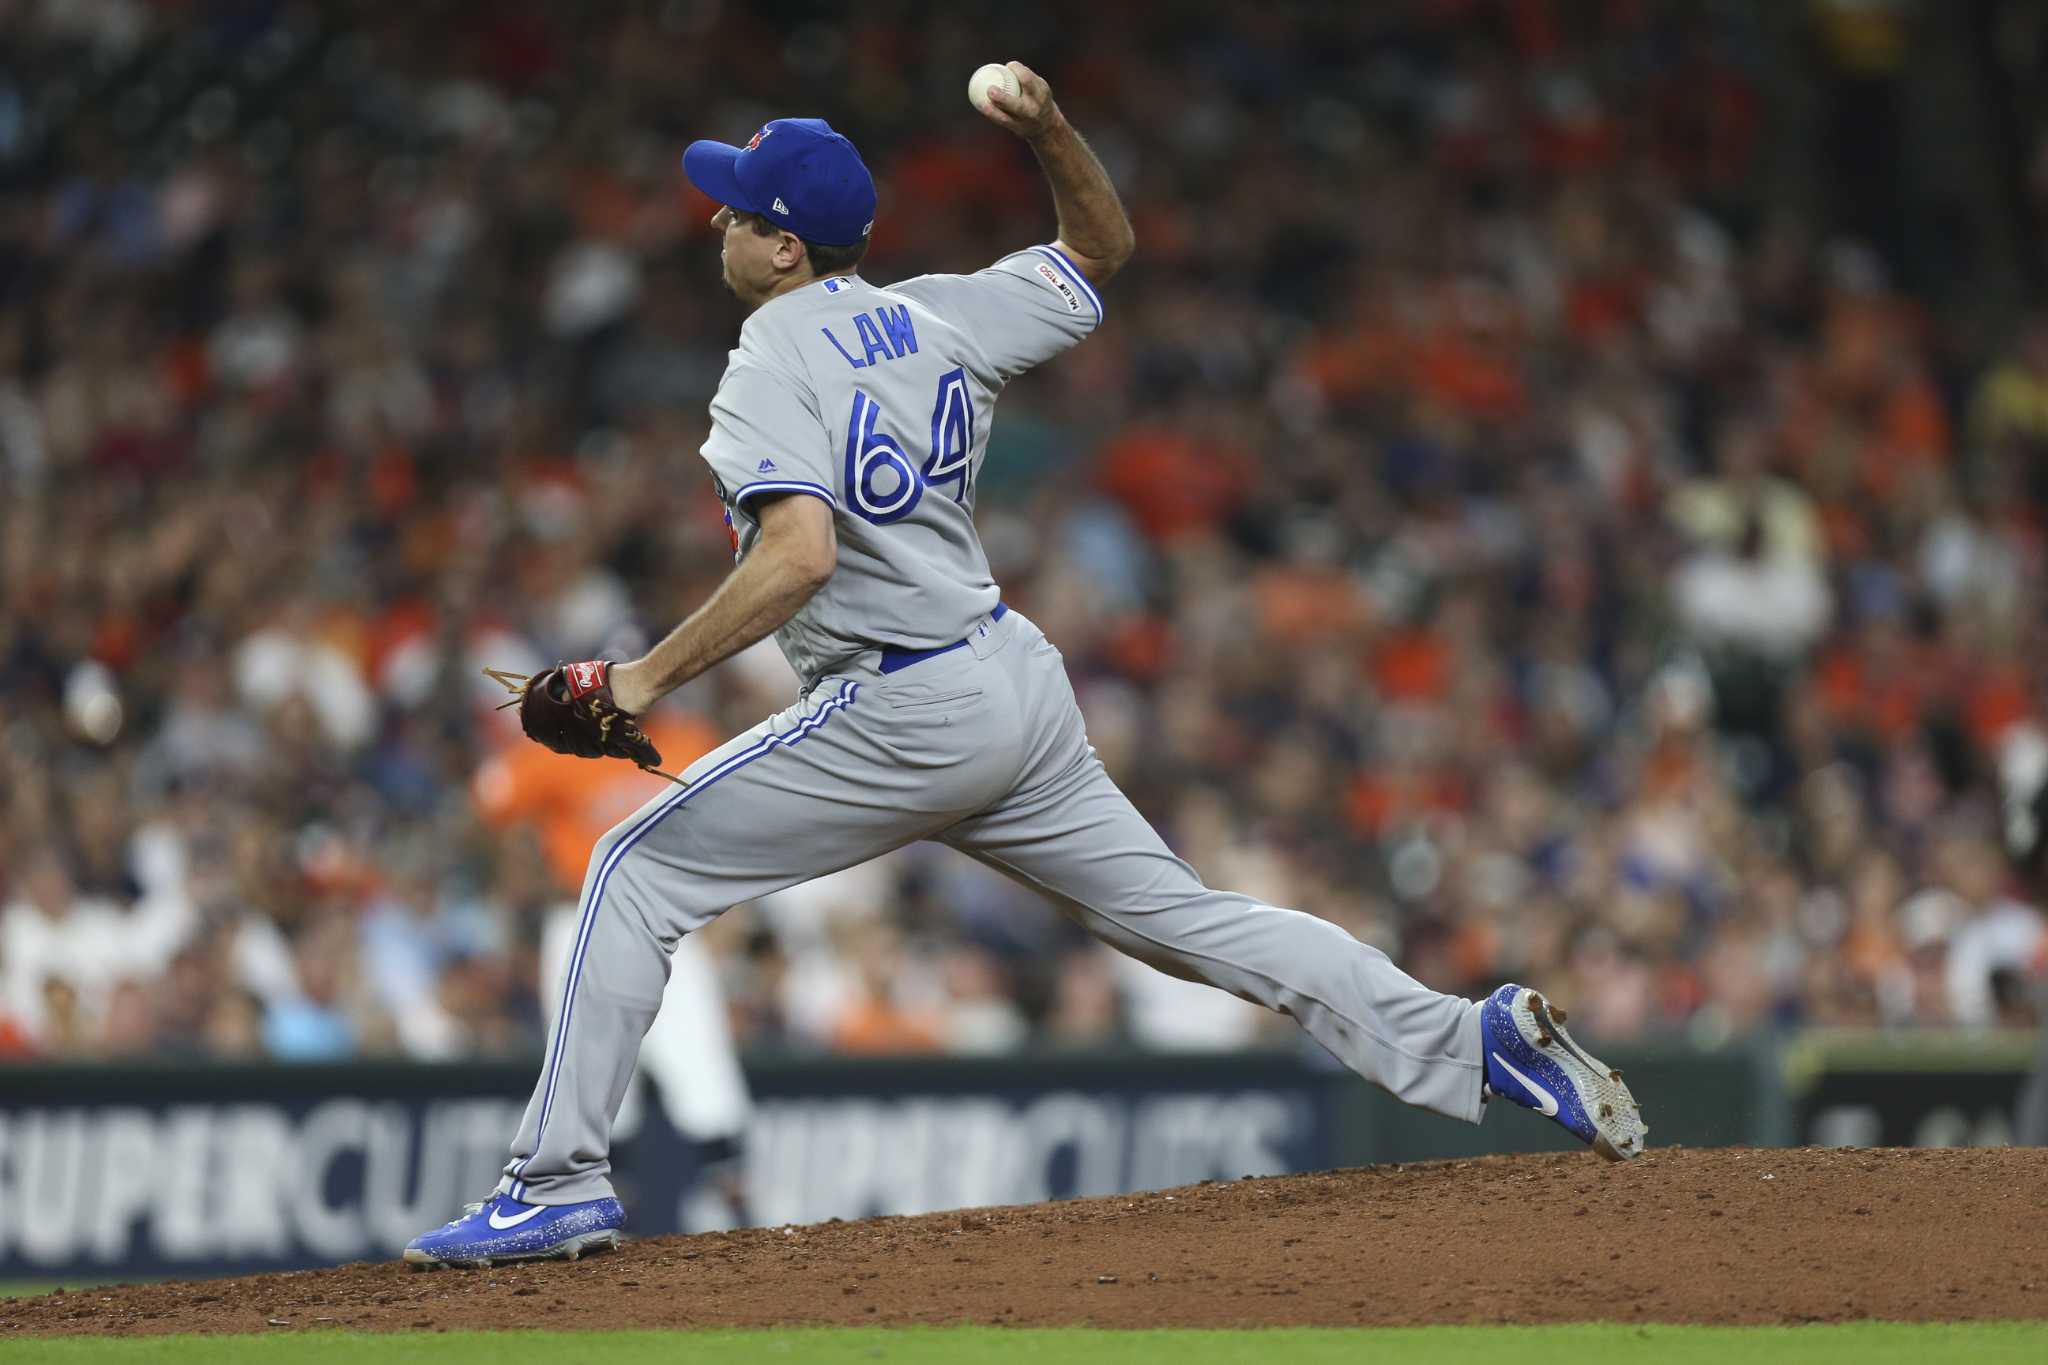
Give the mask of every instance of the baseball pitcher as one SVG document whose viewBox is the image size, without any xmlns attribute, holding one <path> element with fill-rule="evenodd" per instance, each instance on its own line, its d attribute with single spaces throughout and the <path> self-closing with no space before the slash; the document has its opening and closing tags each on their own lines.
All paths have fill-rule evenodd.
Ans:
<svg viewBox="0 0 2048 1365">
<path fill-rule="evenodd" d="M 712 431 L 702 447 L 732 532 L 737 566 L 713 597 L 640 660 L 568 664 L 523 682 L 517 700 L 528 735 L 563 752 L 661 763 L 632 718 L 676 687 L 772 632 L 804 684 L 798 702 L 697 762 L 593 849 L 542 1071 L 496 1192 L 405 1250 L 413 1264 L 472 1266 L 615 1247 L 624 1217 L 608 1178 L 610 1130 L 679 941 L 734 905 L 863 861 L 917 839 L 938 839 L 1044 894 L 1104 941 L 1154 967 L 1287 1013 L 1352 1070 L 1411 1104 L 1476 1123 L 1494 1093 L 1546 1114 L 1614 1160 L 1640 1153 L 1647 1130 L 1620 1076 L 1583 1052 L 1537 992 L 1507 984 L 1482 1003 L 1432 992 L 1330 922 L 1204 886 L 1115 787 L 1091 748 L 1059 653 L 1033 623 L 1004 604 L 974 527 L 974 496 L 997 401 L 1008 381 L 1086 339 L 1105 315 L 1101 290 L 1133 253 L 1133 233 L 1109 179 L 1037 74 L 1015 62 L 1016 93 L 1000 82 L 977 107 L 1033 148 L 1053 193 L 1059 235 L 969 275 L 930 275 L 883 287 L 857 274 L 876 211 L 873 181 L 851 143 L 818 119 L 775 119 L 742 147 L 697 141 L 682 156 L 684 174 L 719 205 L 724 281 L 751 311 L 711 405 Z"/>
</svg>

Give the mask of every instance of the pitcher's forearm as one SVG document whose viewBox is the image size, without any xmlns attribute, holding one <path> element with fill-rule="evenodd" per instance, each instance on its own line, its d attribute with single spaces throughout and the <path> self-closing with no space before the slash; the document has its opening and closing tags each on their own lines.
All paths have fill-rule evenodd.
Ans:
<svg viewBox="0 0 2048 1365">
<path fill-rule="evenodd" d="M 760 540 L 708 601 L 639 660 L 614 666 L 611 676 L 614 698 L 621 708 L 637 715 L 669 692 L 757 642 L 788 622 L 830 578 L 836 563 L 836 541 L 827 505 L 799 494 L 765 505 Z"/>
<path fill-rule="evenodd" d="M 640 660 L 614 668 L 614 696 L 620 695 L 617 674 L 624 669 L 628 675 L 627 684 L 639 710 L 767 636 L 789 621 L 822 585 L 807 575 L 783 572 L 781 566 L 766 556 L 750 556 L 709 599 Z"/>
<path fill-rule="evenodd" d="M 1129 259 L 1136 239 L 1111 180 L 1100 162 L 1058 108 L 1047 81 L 1021 62 L 1013 61 L 1006 64 L 1018 87 L 1013 95 L 1000 82 L 987 89 L 978 106 L 986 118 L 1025 140 L 1034 150 L 1049 183 L 1055 203 L 1059 240 L 1074 259 L 1074 264 L 1092 283 L 1104 283 Z"/>
<path fill-rule="evenodd" d="M 1056 112 L 1042 132 L 1028 139 L 1050 185 L 1056 209 L 1059 239 L 1078 253 L 1113 270 L 1127 261 L 1134 247 L 1134 234 L 1117 192 L 1101 162 L 1063 115 Z"/>
</svg>

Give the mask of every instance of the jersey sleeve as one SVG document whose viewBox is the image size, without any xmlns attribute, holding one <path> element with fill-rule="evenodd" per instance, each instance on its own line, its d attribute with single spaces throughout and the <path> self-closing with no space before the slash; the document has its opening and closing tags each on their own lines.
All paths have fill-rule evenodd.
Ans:
<svg viewBox="0 0 2048 1365">
<path fill-rule="evenodd" d="M 1054 245 L 1039 245 L 1011 254 L 973 275 L 924 275 L 892 287 L 916 298 L 965 330 L 983 351 L 1003 380 L 1009 379 L 1056 356 L 1087 337 L 1102 321 L 1103 307 L 1100 295 L 1073 262 Z"/>
<path fill-rule="evenodd" d="M 700 451 L 735 509 L 752 499 L 770 493 L 796 493 L 814 496 L 837 508 L 829 434 L 811 389 L 741 353 L 736 353 L 710 404 L 711 430 Z"/>
</svg>

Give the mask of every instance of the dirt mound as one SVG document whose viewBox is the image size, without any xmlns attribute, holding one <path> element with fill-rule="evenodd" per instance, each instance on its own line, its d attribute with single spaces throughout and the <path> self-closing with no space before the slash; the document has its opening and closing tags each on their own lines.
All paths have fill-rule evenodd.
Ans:
<svg viewBox="0 0 2048 1365">
<path fill-rule="evenodd" d="M 2048 1318 L 2048 1149 L 1662 1150 L 1622 1167 L 1582 1154 L 1489 1158 L 1207 1184 L 1157 1194 L 634 1242 L 612 1255 L 475 1272 L 416 1272 L 393 1262 L 241 1279 L 131 1286 L 0 1303 L 0 1340 L 44 1333 L 268 1332 L 337 1325 L 365 1329 L 687 1327 L 808 1323 L 989 1323 L 1126 1327 L 1542 1322 L 1588 1320 L 1742 1323 L 1854 1319 Z"/>
</svg>

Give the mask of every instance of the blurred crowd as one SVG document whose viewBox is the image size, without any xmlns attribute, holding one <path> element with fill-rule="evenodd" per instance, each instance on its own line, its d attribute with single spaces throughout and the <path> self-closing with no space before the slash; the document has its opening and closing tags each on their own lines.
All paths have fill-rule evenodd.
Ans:
<svg viewBox="0 0 2048 1365">
<path fill-rule="evenodd" d="M 1338 921 L 1435 987 L 1478 995 L 1505 978 L 1546 984 L 1596 1036 L 1724 1038 L 1779 1025 L 2023 1025 L 2048 949 L 2028 862 L 2043 772 L 2043 494 L 2048 491 L 2048 322 L 1956 348 L 1895 257 L 1831 224 L 1757 202 L 1772 54 L 1749 6 L 1484 0 L 1203 7 L 754 6 L 675 0 L 577 10 L 541 3 L 316 6 L 22 0 L 0 16 L 0 1058 L 450 1056 L 538 1046 L 542 924 L 574 898 L 590 842 L 660 783 L 525 745 L 480 670 L 633 653 L 706 597 L 731 559 L 698 443 L 741 313 L 718 286 L 717 241 L 675 161 L 689 137 L 743 138 L 769 116 L 822 113 L 857 140 L 884 189 L 868 276 L 969 269 L 1053 232 L 1029 152 L 970 112 L 960 83 L 981 60 L 1016 54 L 1042 71 L 1121 185 L 1141 244 L 1093 340 L 1005 396 L 980 489 L 980 522 L 1004 592 L 1063 648 L 1103 759 L 1141 807 L 1209 880 Z M 1285 1020 L 1114 957 L 1034 897 L 944 850 L 922 846 L 731 913 L 706 932 L 742 1043 L 804 1049 L 997 1051 L 1030 1045 L 1232 1046 L 1291 1035 Z M 794 679 L 768 646 L 681 690 L 649 726 L 677 764 L 791 700 Z"/>
</svg>

